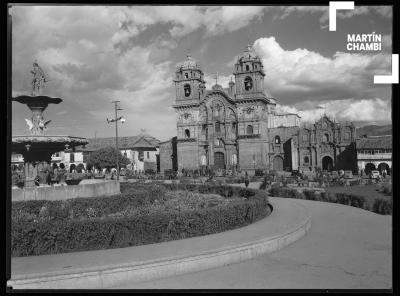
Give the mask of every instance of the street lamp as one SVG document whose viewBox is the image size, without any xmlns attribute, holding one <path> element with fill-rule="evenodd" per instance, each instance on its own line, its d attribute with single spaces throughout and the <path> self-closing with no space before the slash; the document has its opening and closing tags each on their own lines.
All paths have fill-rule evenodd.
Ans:
<svg viewBox="0 0 400 296">
<path fill-rule="evenodd" d="M 117 112 L 124 109 L 119 108 L 118 103 L 121 101 L 115 101 L 117 100 L 111 102 L 114 103 L 115 107 L 115 118 L 113 119 L 108 119 L 107 117 L 107 123 L 115 122 L 115 127 L 116 133 L 115 140 L 117 153 L 116 156 L 116 161 L 117 177 L 117 181 L 119 181 L 119 165 L 118 160 L 119 156 L 118 139 L 118 124 L 117 126 L 118 121 L 122 121 L 120 122 L 123 123 L 125 122 L 125 118 L 121 117 L 123 116 L 118 117 Z"/>
</svg>

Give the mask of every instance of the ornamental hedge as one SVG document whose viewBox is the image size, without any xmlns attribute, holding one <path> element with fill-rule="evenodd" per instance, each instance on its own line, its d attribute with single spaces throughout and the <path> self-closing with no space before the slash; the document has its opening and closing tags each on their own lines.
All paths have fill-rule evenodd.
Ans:
<svg viewBox="0 0 400 296">
<path fill-rule="evenodd" d="M 263 218 L 270 214 L 270 209 L 268 205 L 268 197 L 265 191 L 226 186 L 188 185 L 183 184 L 141 185 L 132 184 L 121 186 L 122 195 L 98 198 L 82 198 L 65 201 L 37 201 L 13 202 L 12 207 L 11 243 L 12 251 L 12 256 L 28 256 L 125 247 L 155 243 L 221 232 L 247 225 Z M 216 194 L 225 203 L 216 203 L 208 202 L 197 208 L 184 210 L 170 208 L 137 214 L 121 214 L 128 207 L 143 207 L 156 205 L 163 201 L 170 191 Z"/>
<path fill-rule="evenodd" d="M 338 203 L 351 206 L 360 208 L 374 212 L 378 214 L 387 215 L 391 215 L 393 210 L 392 207 L 392 199 L 376 198 L 371 208 L 364 197 L 356 195 L 343 193 L 338 193 L 324 192 L 318 193 L 313 190 L 305 190 L 302 192 L 297 191 L 296 189 L 292 189 L 279 187 L 272 187 L 269 192 L 271 196 L 277 197 L 292 198 L 311 200 L 322 201 L 334 203 Z"/>
</svg>

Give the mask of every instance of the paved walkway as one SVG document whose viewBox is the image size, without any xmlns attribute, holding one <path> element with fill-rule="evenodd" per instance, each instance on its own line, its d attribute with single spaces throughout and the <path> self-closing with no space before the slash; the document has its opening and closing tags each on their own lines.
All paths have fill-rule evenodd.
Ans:
<svg viewBox="0 0 400 296">
<path fill-rule="evenodd" d="M 261 256 L 251 260 L 205 271 L 162 279 L 149 282 L 135 283 L 127 283 L 115 288 L 126 289 L 297 289 L 387 289 L 392 287 L 392 217 L 379 215 L 371 212 L 348 206 L 314 201 L 296 200 L 311 210 L 312 220 L 312 227 L 305 236 L 293 244 L 275 252 Z"/>
</svg>

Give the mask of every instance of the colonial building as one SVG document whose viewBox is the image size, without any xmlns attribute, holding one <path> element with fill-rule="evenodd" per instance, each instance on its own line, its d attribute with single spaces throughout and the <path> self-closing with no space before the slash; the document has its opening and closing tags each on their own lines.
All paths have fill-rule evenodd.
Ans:
<svg viewBox="0 0 400 296">
<path fill-rule="evenodd" d="M 177 137 L 173 137 L 172 139 L 167 141 L 161 142 L 159 143 L 160 155 L 160 173 L 164 173 L 168 170 L 177 171 L 178 167 L 177 162 Z"/>
<path fill-rule="evenodd" d="M 358 170 L 368 175 L 371 171 L 375 170 L 379 170 L 382 175 L 382 170 L 386 170 L 386 173 L 391 174 L 392 166 L 392 135 L 386 135 L 382 136 L 363 136 L 356 140 L 357 160 Z"/>
<path fill-rule="evenodd" d="M 161 172 L 165 169 L 195 169 L 207 166 L 216 169 L 231 169 L 236 168 L 253 173 L 256 169 L 277 170 L 298 170 L 309 171 L 318 168 L 327 170 L 342 169 L 357 171 L 355 144 L 356 135 L 354 125 L 350 123 L 339 124 L 324 116 L 312 125 L 300 127 L 300 116 L 296 114 L 279 114 L 276 110 L 276 100 L 264 88 L 264 79 L 265 75 L 262 62 L 249 45 L 237 58 L 233 70 L 234 80 L 230 81 L 227 89 L 216 83 L 210 91 L 205 88 L 204 73 L 198 63 L 190 56 L 183 62 L 177 65 L 174 78 L 176 94 L 174 106 L 177 118 L 177 140 L 164 142 L 160 145 L 161 163 Z"/>
<path fill-rule="evenodd" d="M 176 97 L 174 106 L 177 116 L 177 155 L 178 169 L 194 169 L 203 166 L 208 166 L 217 169 L 230 169 L 239 167 L 244 170 L 253 171 L 257 168 L 267 168 L 273 156 L 283 154 L 282 150 L 271 150 L 270 144 L 274 143 L 269 129 L 277 129 L 294 127 L 299 126 L 299 116 L 295 114 L 280 115 L 275 112 L 276 100 L 264 90 L 264 72 L 261 60 L 249 45 L 244 52 L 237 57 L 233 73 L 235 81 L 229 81 L 229 87 L 224 89 L 221 85 L 215 84 L 210 91 L 205 89 L 204 73 L 196 61 L 190 55 L 184 62 L 177 65 L 174 82 L 176 91 Z M 289 135 L 282 134 L 282 143 Z M 292 168 L 292 163 L 288 163 L 289 167 Z"/>
<path fill-rule="evenodd" d="M 328 116 L 324 115 L 320 120 L 311 125 L 305 126 L 300 129 L 293 138 L 295 143 L 294 146 L 297 151 L 299 162 L 299 169 L 303 171 L 313 170 L 315 168 L 320 168 L 323 170 L 349 170 L 357 172 L 357 168 L 355 144 L 356 136 L 355 127 L 353 123 L 347 122 L 342 124 L 332 121 Z"/>
<path fill-rule="evenodd" d="M 140 173 L 150 169 L 156 172 L 159 171 L 159 140 L 148 135 L 138 135 L 140 136 L 122 137 L 118 137 L 118 145 L 120 152 L 130 160 L 128 168 Z M 100 138 L 88 139 L 89 143 L 78 150 L 83 154 L 84 162 L 86 163 L 87 158 L 92 152 L 105 147 L 115 147 L 115 137 L 111 137 L 107 138 Z"/>
</svg>

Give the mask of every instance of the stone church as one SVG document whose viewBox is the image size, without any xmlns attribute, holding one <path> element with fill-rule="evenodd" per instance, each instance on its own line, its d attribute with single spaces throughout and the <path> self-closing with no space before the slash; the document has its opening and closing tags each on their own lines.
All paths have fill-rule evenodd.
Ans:
<svg viewBox="0 0 400 296">
<path fill-rule="evenodd" d="M 213 85 L 211 90 L 206 90 L 204 78 L 204 73 L 198 63 L 189 54 L 185 61 L 177 65 L 174 78 L 176 97 L 173 107 L 177 116 L 177 137 L 160 144 L 161 173 L 166 169 L 196 169 L 207 166 L 216 169 L 239 169 L 253 173 L 257 169 L 282 171 L 283 170 L 311 169 L 324 164 L 321 157 L 328 156 L 332 158 L 326 166 L 330 169 L 334 168 L 340 152 L 342 148 L 337 148 L 337 141 L 345 140 L 345 145 L 349 145 L 349 141 L 354 141 L 354 127 L 349 126 L 350 131 L 343 132 L 338 124 L 325 117 L 315 124 L 313 128 L 300 128 L 300 116 L 296 114 L 277 114 L 276 109 L 276 100 L 264 88 L 264 79 L 265 75 L 262 62 L 251 47 L 247 47 L 237 58 L 233 70 L 234 80 L 229 82 L 227 89 L 218 84 Z M 305 142 L 305 134 L 308 138 Z"/>
</svg>

